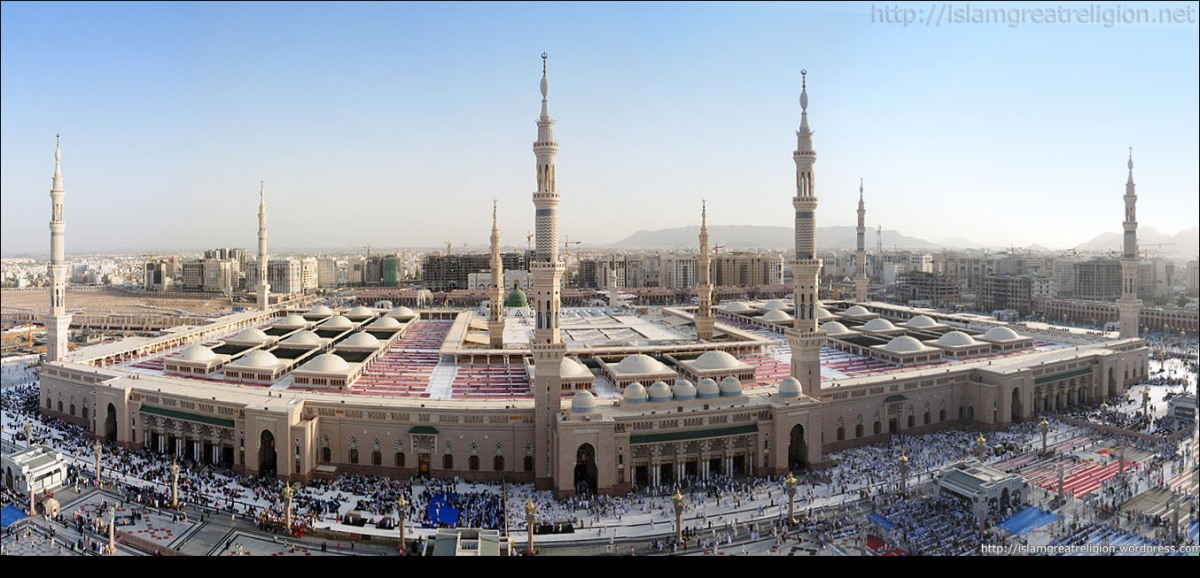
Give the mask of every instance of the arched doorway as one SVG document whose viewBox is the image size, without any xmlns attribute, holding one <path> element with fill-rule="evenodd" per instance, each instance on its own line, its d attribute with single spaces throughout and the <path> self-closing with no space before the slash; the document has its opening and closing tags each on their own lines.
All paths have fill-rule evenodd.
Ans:
<svg viewBox="0 0 1200 578">
<path fill-rule="evenodd" d="M 14 477 L 12 472 L 11 467 L 5 468 L 5 476 L 4 480 L 6 488 L 13 488 Z"/>
<path fill-rule="evenodd" d="M 1013 423 L 1020 423 L 1023 411 L 1020 396 L 1019 388 L 1012 389 L 1011 404 L 1010 421 Z"/>
<path fill-rule="evenodd" d="M 268 430 L 263 430 L 260 436 L 259 459 L 259 475 L 269 477 L 274 477 L 277 472 L 275 441 L 273 434 Z"/>
<path fill-rule="evenodd" d="M 595 494 L 597 489 L 597 473 L 595 449 L 591 444 L 584 443 L 577 448 L 573 482 L 576 494 Z"/>
<path fill-rule="evenodd" d="M 1115 377 L 1115 369 L 1110 366 L 1109 371 L 1108 397 L 1115 397 L 1117 394 L 1117 389 Z"/>
<path fill-rule="evenodd" d="M 807 468 L 808 464 L 807 459 L 808 450 L 805 438 L 805 431 L 802 425 L 798 424 L 791 429 L 789 437 L 787 464 L 789 471 L 801 471 Z"/>
<path fill-rule="evenodd" d="M 111 402 L 107 407 L 105 422 L 105 440 L 109 442 L 115 442 L 117 437 L 117 419 L 116 408 Z"/>
<path fill-rule="evenodd" d="M 1001 494 L 1000 499 L 1000 503 L 999 505 L 1002 512 L 1009 507 L 1010 503 L 1009 491 L 1008 488 L 1003 488 Z"/>
</svg>

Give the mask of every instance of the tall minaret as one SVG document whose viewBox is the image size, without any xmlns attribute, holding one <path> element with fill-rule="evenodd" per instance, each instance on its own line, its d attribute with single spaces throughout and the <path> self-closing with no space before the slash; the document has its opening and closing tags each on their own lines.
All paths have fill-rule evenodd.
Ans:
<svg viewBox="0 0 1200 578">
<path fill-rule="evenodd" d="M 504 310 L 504 299 L 505 293 L 503 279 L 503 266 L 500 248 L 500 233 L 498 228 L 497 209 L 496 201 L 493 200 L 493 225 L 490 239 L 491 245 L 491 290 L 488 326 L 489 332 L 489 347 L 495 349 L 503 349 L 503 333 L 505 325 Z"/>
<path fill-rule="evenodd" d="M 65 309 L 65 295 L 68 267 L 65 261 L 65 222 L 63 216 L 63 205 L 65 192 L 61 170 L 61 155 L 59 135 L 56 135 L 55 168 L 50 194 L 52 202 L 52 217 L 49 224 L 51 233 L 51 257 L 48 272 L 51 279 L 50 312 L 43 320 L 48 333 L 45 361 L 57 361 L 64 358 L 68 352 L 68 339 L 71 316 Z"/>
<path fill-rule="evenodd" d="M 863 184 L 860 178 L 860 195 L 857 212 L 857 224 L 856 275 L 854 281 L 856 302 L 862 303 L 868 299 L 868 278 L 866 272 L 865 233 L 865 207 L 863 197 Z"/>
<path fill-rule="evenodd" d="M 710 259 L 709 238 L 707 226 L 706 203 L 702 203 L 702 223 L 699 235 L 699 256 L 697 262 L 697 281 L 696 288 L 698 304 L 694 319 L 698 339 L 704 341 L 711 341 L 713 336 L 714 317 L 711 309 L 713 289 L 710 276 Z"/>
<path fill-rule="evenodd" d="M 535 252 L 530 268 L 534 278 L 534 306 L 536 314 L 536 323 L 530 343 L 531 353 L 534 359 L 535 375 L 533 386 L 535 401 L 535 486 L 541 489 L 553 488 L 556 475 L 568 476 L 568 471 L 556 472 L 553 456 L 553 428 L 562 405 L 561 363 L 567 349 L 561 340 L 559 325 L 560 295 L 561 279 L 565 268 L 558 258 L 558 225 L 556 213 L 560 198 L 555 186 L 555 160 L 559 146 L 553 136 L 554 121 L 549 114 L 548 101 L 547 54 L 542 52 L 543 72 L 540 88 L 543 97 L 540 116 L 537 121 L 538 135 L 532 147 L 536 157 L 536 175 L 537 189 L 533 196 L 535 207 Z"/>
<path fill-rule="evenodd" d="M 1127 165 L 1129 171 L 1124 198 L 1125 214 L 1123 225 L 1123 253 L 1120 261 L 1122 280 L 1121 295 L 1117 303 L 1119 314 L 1119 334 L 1121 338 L 1138 338 L 1138 327 L 1141 302 L 1137 297 L 1138 282 L 1136 196 L 1135 185 L 1132 175 L 1133 164 L 1131 147 Z"/>
<path fill-rule="evenodd" d="M 266 239 L 267 235 L 266 223 L 267 215 L 265 203 L 265 183 L 260 180 L 260 203 L 258 215 L 258 259 L 257 266 L 259 283 L 257 288 L 259 309 L 265 311 L 269 308 L 269 300 L 270 286 L 268 282 L 268 263 Z"/>
<path fill-rule="evenodd" d="M 791 352 L 791 376 L 801 381 L 803 392 L 810 397 L 817 397 L 820 389 L 820 373 L 819 352 L 826 335 L 818 329 L 816 314 L 818 303 L 818 282 L 822 261 L 816 257 L 816 237 L 815 210 L 818 204 L 813 169 L 816 157 L 812 141 L 813 131 L 809 128 L 807 114 L 806 70 L 802 70 L 802 89 L 800 100 L 802 111 L 801 124 L 797 132 L 798 144 L 793 156 L 796 165 L 797 193 L 792 202 L 795 212 L 795 255 L 792 265 L 794 285 L 794 327 L 785 333 Z"/>
</svg>

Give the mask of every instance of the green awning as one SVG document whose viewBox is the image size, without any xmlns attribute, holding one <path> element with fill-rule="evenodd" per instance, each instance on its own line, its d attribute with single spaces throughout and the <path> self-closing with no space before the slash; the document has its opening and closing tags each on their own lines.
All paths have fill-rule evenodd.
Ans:
<svg viewBox="0 0 1200 578">
<path fill-rule="evenodd" d="M 140 409 L 142 413 L 176 419 L 206 424 L 215 426 L 231 428 L 235 425 L 235 420 L 191 413 L 177 410 L 142 405 Z"/>
<path fill-rule="evenodd" d="M 1058 374 L 1039 377 L 1034 379 L 1036 386 L 1045 383 L 1087 375 L 1092 373 L 1092 368 L 1083 368 L 1076 370 Z"/>
<path fill-rule="evenodd" d="M 633 435 L 630 439 L 630 443 L 634 444 L 647 443 L 657 443 L 707 438 L 725 436 L 757 433 L 758 429 L 756 425 L 749 424 L 745 425 L 722 428 L 688 431 L 675 431 L 666 433 Z"/>
<path fill-rule="evenodd" d="M 885 398 L 885 403 L 890 403 L 906 401 L 909 399 L 907 397 L 901 394 L 894 394 Z"/>
<path fill-rule="evenodd" d="M 439 433 L 437 429 L 431 426 L 415 426 L 410 429 L 408 433 L 413 434 L 435 435 Z"/>
</svg>

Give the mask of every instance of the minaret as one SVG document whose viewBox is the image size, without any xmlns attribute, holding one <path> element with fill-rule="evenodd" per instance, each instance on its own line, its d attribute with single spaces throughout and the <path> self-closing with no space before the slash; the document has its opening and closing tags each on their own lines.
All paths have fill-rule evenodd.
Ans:
<svg viewBox="0 0 1200 578">
<path fill-rule="evenodd" d="M 268 282 L 268 263 L 266 239 L 267 235 L 266 223 L 267 215 L 265 203 L 265 183 L 260 180 L 260 203 L 258 215 L 258 259 L 257 266 L 259 282 L 257 289 L 259 309 L 265 311 L 269 308 L 269 300 L 270 286 Z"/>
<path fill-rule="evenodd" d="M 699 235 L 699 256 L 697 262 L 697 280 L 696 289 L 698 302 L 694 320 L 698 339 L 704 341 L 712 341 L 713 335 L 714 316 L 711 309 L 713 289 L 710 276 L 710 258 L 709 237 L 707 228 L 706 203 L 702 203 L 702 223 Z"/>
<path fill-rule="evenodd" d="M 542 52 L 543 72 L 540 87 L 542 98 L 541 113 L 537 121 L 538 133 L 533 149 L 536 159 L 536 177 L 537 189 L 533 196 L 535 207 L 535 253 L 530 265 L 534 280 L 534 306 L 536 314 L 536 323 L 530 345 L 535 367 L 533 390 L 535 401 L 535 486 L 541 489 L 553 488 L 555 477 L 569 475 L 568 471 L 556 472 L 552 451 L 554 425 L 562 406 L 561 364 L 567 348 L 561 341 L 559 325 L 560 295 L 561 280 L 564 268 L 558 257 L 558 225 L 556 212 L 560 197 L 555 187 L 555 163 L 558 147 L 553 135 L 554 122 L 549 113 L 548 102 L 547 54 Z"/>
<path fill-rule="evenodd" d="M 856 302 L 862 303 L 868 299 L 868 285 L 869 281 L 866 272 L 865 235 L 865 207 L 863 197 L 863 184 L 860 178 L 860 195 L 857 212 L 857 224 L 856 275 L 854 281 Z"/>
<path fill-rule="evenodd" d="M 1129 171 L 1124 198 L 1125 214 L 1123 225 L 1123 253 L 1120 261 L 1122 280 L 1121 295 L 1117 303 L 1119 314 L 1119 334 L 1121 338 L 1138 338 L 1138 327 L 1141 302 L 1137 297 L 1138 282 L 1136 196 L 1135 185 L 1132 175 L 1133 164 L 1131 147 L 1127 165 Z"/>
<path fill-rule="evenodd" d="M 65 222 L 63 216 L 63 207 L 65 192 L 61 170 L 61 155 L 59 135 L 56 135 L 55 168 L 50 194 L 52 202 L 52 217 L 49 224 L 51 233 L 51 259 L 47 269 L 51 279 L 50 312 L 44 319 L 44 324 L 47 330 L 47 349 L 45 360 L 51 362 L 63 359 L 68 354 L 68 339 L 71 316 L 65 309 L 65 295 L 68 267 L 65 261 Z"/>
<path fill-rule="evenodd" d="M 495 349 L 503 349 L 503 333 L 505 325 L 504 310 L 504 299 L 505 295 L 503 279 L 503 265 L 501 257 L 496 201 L 493 200 L 493 225 L 490 239 L 491 245 L 491 288 L 489 318 L 488 322 L 489 336 L 489 347 Z"/>
<path fill-rule="evenodd" d="M 818 204 L 813 169 L 816 157 L 812 141 L 813 131 L 809 128 L 807 114 L 806 70 L 802 70 L 802 91 L 800 97 L 802 112 L 801 123 L 797 133 L 798 144 L 793 156 L 796 167 L 796 179 L 797 193 L 792 202 L 795 212 L 795 254 L 792 266 L 794 285 L 794 326 L 785 333 L 791 352 L 791 375 L 800 381 L 805 395 L 816 398 L 820 389 L 819 351 L 825 340 L 825 334 L 819 331 L 816 318 L 818 282 L 822 261 L 816 257 L 816 237 L 815 210 Z"/>
</svg>

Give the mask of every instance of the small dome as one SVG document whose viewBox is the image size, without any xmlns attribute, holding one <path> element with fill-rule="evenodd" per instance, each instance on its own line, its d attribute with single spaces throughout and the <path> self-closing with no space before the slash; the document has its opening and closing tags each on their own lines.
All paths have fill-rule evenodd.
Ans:
<svg viewBox="0 0 1200 578">
<path fill-rule="evenodd" d="M 721 380 L 719 387 L 719 395 L 722 397 L 727 397 L 741 395 L 742 391 L 742 384 L 736 377 L 728 376 Z"/>
<path fill-rule="evenodd" d="M 349 370 L 349 364 L 341 357 L 333 353 L 325 353 L 315 358 L 306 364 L 301 368 L 305 371 L 321 373 L 341 373 Z"/>
<path fill-rule="evenodd" d="M 317 326 L 321 329 L 331 329 L 335 330 L 340 329 L 344 330 L 353 327 L 354 323 L 349 319 L 340 315 L 336 315 L 322 322 Z"/>
<path fill-rule="evenodd" d="M 261 350 L 255 350 L 238 359 L 235 364 L 243 367 L 262 368 L 273 368 L 278 365 L 279 361 L 275 355 L 269 352 Z"/>
<path fill-rule="evenodd" d="M 826 309 L 822 307 L 816 307 L 816 319 L 819 321 L 823 319 L 829 319 L 835 316 Z"/>
<path fill-rule="evenodd" d="M 905 335 L 898 336 L 889 341 L 884 347 L 889 351 L 897 353 L 905 353 L 919 351 L 926 348 L 921 342 L 910 336 Z"/>
<path fill-rule="evenodd" d="M 333 310 L 329 307 L 325 305 L 317 305 L 303 315 L 312 316 L 329 316 L 334 314 Z"/>
<path fill-rule="evenodd" d="M 710 399 L 718 397 L 720 393 L 719 387 L 715 380 L 708 378 L 704 378 L 699 380 L 696 387 L 698 399 Z"/>
<path fill-rule="evenodd" d="M 399 321 L 392 317 L 385 316 L 378 319 L 369 324 L 366 328 L 373 329 L 398 329 L 402 326 Z"/>
<path fill-rule="evenodd" d="M 747 312 L 753 310 L 745 302 L 739 301 L 734 301 L 724 305 L 725 310 L 729 312 L 738 313 L 742 313 Z"/>
<path fill-rule="evenodd" d="M 888 320 L 880 318 L 876 318 L 870 320 L 862 326 L 862 329 L 870 331 L 884 331 L 896 329 L 894 325 Z"/>
<path fill-rule="evenodd" d="M 319 345 L 321 342 L 321 338 L 315 333 L 312 331 L 304 330 L 295 333 L 281 342 L 281 344 L 308 345 Z"/>
<path fill-rule="evenodd" d="M 925 315 L 917 315 L 909 320 L 906 327 L 919 329 L 926 328 L 937 326 L 938 324 L 935 320 Z"/>
<path fill-rule="evenodd" d="M 696 398 L 697 390 L 695 386 L 687 380 L 681 379 L 677 380 L 672 388 L 672 394 L 675 400 L 682 401 L 687 401 Z"/>
<path fill-rule="evenodd" d="M 227 341 L 248 342 L 259 343 L 267 341 L 269 338 L 262 330 L 253 327 L 249 327 L 236 334 L 236 335 L 227 339 Z"/>
<path fill-rule="evenodd" d="M 646 401 L 648 397 L 648 395 L 644 386 L 637 382 L 633 382 L 624 388 L 623 397 L 626 403 L 642 403 Z"/>
<path fill-rule="evenodd" d="M 295 314 L 290 314 L 277 321 L 272 325 L 273 327 L 288 328 L 304 327 L 309 323 L 302 316 Z"/>
<path fill-rule="evenodd" d="M 363 332 L 358 332 L 347 338 L 337 345 L 340 346 L 362 348 L 371 348 L 378 347 L 380 343 L 379 339 L 369 333 Z"/>
<path fill-rule="evenodd" d="M 786 309 L 790 308 L 790 305 L 784 301 L 779 299 L 772 299 L 763 304 L 761 308 L 768 310 L 777 310 Z"/>
<path fill-rule="evenodd" d="M 200 344 L 191 344 L 183 349 L 177 357 L 177 359 L 181 360 L 199 362 L 205 362 L 210 361 L 216 358 L 216 354 L 209 348 Z"/>
<path fill-rule="evenodd" d="M 801 384 L 799 380 L 793 377 L 787 377 L 780 381 L 778 388 L 780 397 L 790 398 L 799 397 L 801 393 Z"/>
<path fill-rule="evenodd" d="M 824 323 L 820 327 L 820 331 L 821 331 L 829 335 L 835 335 L 849 332 L 850 330 L 841 323 L 836 321 L 832 321 Z"/>
<path fill-rule="evenodd" d="M 982 336 L 982 339 L 994 341 L 1007 341 L 1016 340 L 1021 338 L 1016 332 L 1009 328 L 998 326 L 990 329 Z"/>
<path fill-rule="evenodd" d="M 364 306 L 357 306 L 345 312 L 341 315 L 348 317 L 356 317 L 361 318 L 374 316 L 375 312 Z"/>
<path fill-rule="evenodd" d="M 697 369 L 707 370 L 728 369 L 738 368 L 742 365 L 735 357 L 727 352 L 718 350 L 712 350 L 702 354 L 692 362 L 692 366 Z"/>
<path fill-rule="evenodd" d="M 944 334 L 937 339 L 935 343 L 939 345 L 955 347 L 974 345 L 978 343 L 972 336 L 961 331 L 956 330 Z"/>
<path fill-rule="evenodd" d="M 387 316 L 401 321 L 405 321 L 416 317 L 416 313 L 411 308 L 404 306 L 399 306 L 386 313 Z"/>
<path fill-rule="evenodd" d="M 784 322 L 793 320 L 793 317 L 781 309 L 772 309 L 764 313 L 760 318 L 761 320 L 769 322 Z"/>
<path fill-rule="evenodd" d="M 518 287 L 511 289 L 505 299 L 505 308 L 525 308 L 529 306 L 527 295 L 523 290 Z"/>
<path fill-rule="evenodd" d="M 661 373 L 669 369 L 660 362 L 649 356 L 644 354 L 635 354 L 626 357 L 619 362 L 615 367 L 619 372 L 629 374 L 640 374 Z"/>
<path fill-rule="evenodd" d="M 860 305 L 855 305 L 844 311 L 844 315 L 858 316 L 870 314 L 870 311 Z"/>
<path fill-rule="evenodd" d="M 672 392 L 670 387 L 664 381 L 655 381 L 647 391 L 650 402 L 661 402 L 670 401 L 672 397 Z"/>
<path fill-rule="evenodd" d="M 571 411 L 574 413 L 589 413 L 595 411 L 596 405 L 596 401 L 594 395 L 588 391 L 584 390 L 578 392 L 573 396 L 571 404 Z"/>
<path fill-rule="evenodd" d="M 589 378 L 593 377 L 591 372 L 586 365 L 571 357 L 564 357 L 560 365 L 560 376 L 564 378 Z"/>
</svg>

